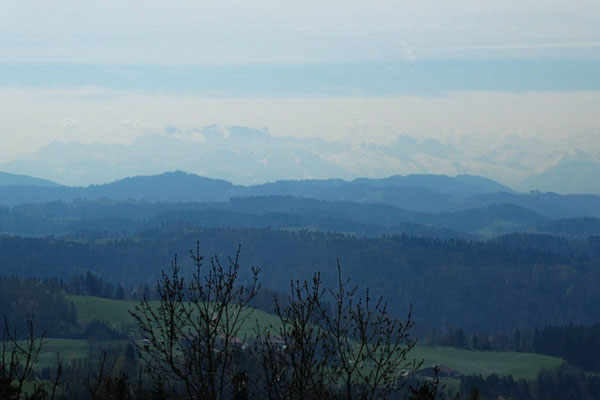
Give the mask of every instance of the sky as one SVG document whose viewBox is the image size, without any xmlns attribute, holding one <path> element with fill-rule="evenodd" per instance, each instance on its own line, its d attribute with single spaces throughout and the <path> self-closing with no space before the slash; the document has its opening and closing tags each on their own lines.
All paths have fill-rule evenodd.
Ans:
<svg viewBox="0 0 600 400">
<path fill-rule="evenodd" d="M 168 125 L 190 130 L 213 124 L 267 128 L 273 135 L 321 138 L 351 142 L 389 142 L 399 135 L 434 138 L 476 150 L 517 136 L 543 138 L 556 150 L 567 151 L 576 146 L 600 154 L 600 4 L 596 1 L 399 1 L 314 1 L 310 0 L 184 1 L 94 1 L 36 1 L 0 1 L 0 162 L 22 158 L 55 140 L 130 144 L 137 137 L 163 131 Z"/>
</svg>

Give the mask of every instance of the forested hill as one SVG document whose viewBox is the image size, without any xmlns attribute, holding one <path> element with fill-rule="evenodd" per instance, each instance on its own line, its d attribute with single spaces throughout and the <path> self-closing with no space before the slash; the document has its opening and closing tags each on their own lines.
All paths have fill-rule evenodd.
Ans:
<svg viewBox="0 0 600 400">
<path fill-rule="evenodd" d="M 300 230 L 305 229 L 352 234 L 361 237 L 377 237 L 382 235 L 401 234 L 448 239 L 455 238 L 468 240 L 493 237 L 513 232 L 548 233 L 574 238 L 585 238 L 590 235 L 600 235 L 600 219 L 588 217 L 565 219 L 552 219 L 526 208 L 511 204 L 493 204 L 482 207 L 451 212 L 437 213 L 414 212 L 385 204 L 360 203 L 345 201 L 327 201 L 288 196 L 235 197 L 225 202 L 185 203 L 135 201 L 119 201 L 104 199 L 94 201 L 80 200 L 68 203 L 60 201 L 34 204 L 25 204 L 9 207 L 0 207 L 0 232 L 30 236 L 73 236 L 91 232 L 94 236 L 113 237 L 127 236 L 141 230 L 172 223 L 184 223 L 189 227 L 250 228 L 256 227 L 289 230 Z"/>
<path fill-rule="evenodd" d="M 398 176 L 382 179 L 357 179 L 350 182 L 338 179 L 322 180 L 284 181 L 252 186 L 234 185 L 226 181 L 211 179 L 181 172 L 171 172 L 158 175 L 133 177 L 107 184 L 77 187 L 2 186 L 0 192 L 0 205 L 7 206 L 31 202 L 42 203 L 60 200 L 68 202 L 78 199 L 94 200 L 100 198 L 170 202 L 192 202 L 225 201 L 235 197 L 283 195 L 331 201 L 345 201 L 386 204 L 416 212 L 434 213 L 439 212 L 452 212 L 466 209 L 479 208 L 495 204 L 511 204 L 526 208 L 551 218 L 600 217 L 600 196 L 590 195 L 561 195 L 550 193 L 515 193 L 510 189 L 498 183 L 481 177 L 462 175 L 451 177 L 440 175 L 418 175 Z"/>
<path fill-rule="evenodd" d="M 141 282 L 154 282 L 176 253 L 186 272 L 189 250 L 199 241 L 201 251 L 207 256 L 218 255 L 223 260 L 235 253 L 238 243 L 242 244 L 241 262 L 245 266 L 256 265 L 262 268 L 261 280 L 265 286 L 284 291 L 288 289 L 290 279 L 309 279 L 314 271 L 320 271 L 326 283 L 331 284 L 335 279 L 336 257 L 340 259 L 345 274 L 355 282 L 371 288 L 373 294 L 385 296 L 394 312 L 401 316 L 412 303 L 415 320 L 431 326 L 459 326 L 469 330 L 508 331 L 517 327 L 574 322 L 596 322 L 600 318 L 600 237 L 575 241 L 536 235 L 513 236 L 484 242 L 474 242 L 395 236 L 372 239 L 305 231 L 293 233 L 266 229 L 213 229 L 186 231 L 185 226 L 171 229 L 154 229 L 126 239 L 75 242 L 52 239 L 5 237 L 0 238 L 1 274 L 65 278 L 83 273 L 88 270 L 113 283 L 137 285 Z"/>
<path fill-rule="evenodd" d="M 27 175 L 23 175 L 0 172 L 0 186 L 26 186 L 49 187 L 56 187 L 60 185 L 50 180 L 32 177 Z"/>
</svg>

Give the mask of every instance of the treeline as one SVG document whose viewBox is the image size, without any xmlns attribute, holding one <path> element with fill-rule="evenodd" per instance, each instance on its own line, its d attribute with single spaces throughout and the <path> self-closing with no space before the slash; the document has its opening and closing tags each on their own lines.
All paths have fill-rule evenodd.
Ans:
<svg viewBox="0 0 600 400">
<path fill-rule="evenodd" d="M 558 357 L 564 359 L 570 364 L 592 372 L 600 372 L 600 323 L 588 325 L 571 323 L 567 325 L 549 325 L 542 328 L 517 328 L 510 334 L 502 333 L 466 332 L 461 328 L 450 327 L 444 331 L 423 327 L 415 329 L 415 333 L 420 337 L 420 343 L 441 346 L 448 346 L 483 351 L 505 351 L 530 352 Z"/>
<path fill-rule="evenodd" d="M 241 243 L 243 263 L 262 267 L 264 285 L 277 291 L 286 291 L 285 283 L 319 270 L 326 286 L 335 283 L 337 257 L 350 279 L 372 288 L 373 293 L 389 300 L 391 312 L 402 316 L 411 303 L 422 325 L 444 330 L 454 325 L 468 331 L 498 332 L 511 335 L 516 328 L 532 328 L 551 324 L 594 323 L 600 320 L 600 308 L 592 306 L 600 302 L 600 238 L 596 237 L 575 241 L 560 240 L 560 246 L 542 245 L 547 242 L 556 244 L 558 239 L 535 235 L 525 235 L 483 242 L 421 238 L 403 235 L 369 238 L 309 231 L 287 232 L 264 229 L 197 229 L 176 224 L 139 232 L 136 236 L 110 240 L 64 240 L 0 236 L 1 273 L 29 276 L 68 278 L 90 272 L 99 278 L 114 285 L 112 290 L 116 290 L 119 283 L 125 288 L 139 287 L 140 283 L 152 287 L 175 254 L 181 255 L 183 273 L 191 273 L 186 258 L 189 253 L 189 244 L 199 241 L 203 253 L 225 257 Z M 96 289 L 90 293 L 103 295 L 102 290 Z"/>
<path fill-rule="evenodd" d="M 555 369 L 541 371 L 535 380 L 529 381 L 522 379 L 514 380 L 512 376 L 500 377 L 495 374 L 490 375 L 485 378 L 480 375 L 465 376 L 461 378 L 459 391 L 462 398 L 471 399 L 487 399 L 512 398 L 522 400 L 546 400 L 550 399 L 573 400 L 592 400 L 600 398 L 600 376 L 593 374 L 589 374 L 575 367 L 564 364 Z"/>
<path fill-rule="evenodd" d="M 114 340 L 127 338 L 127 333 L 122 331 L 124 327 L 115 327 L 110 321 L 92 320 L 81 326 L 78 322 L 77 311 L 72 301 L 68 300 L 67 295 L 83 295 L 120 300 L 157 300 L 161 298 L 155 284 L 146 283 L 128 286 L 103 280 L 88 270 L 86 273 L 64 279 L 49 279 L 27 278 L 15 276 L 0 277 L 0 331 L 4 328 L 5 321 L 19 332 L 26 332 L 25 321 L 29 319 L 35 320 L 36 326 L 40 332 L 44 332 L 48 337 L 77 339 L 82 338 L 97 340 Z M 263 286 L 250 303 L 252 307 L 273 313 L 275 297 L 283 305 L 287 304 L 283 294 Z"/>
<path fill-rule="evenodd" d="M 267 228 L 283 229 L 308 227 L 325 231 L 351 233 L 360 236 L 380 236 L 384 234 L 401 233 L 423 236 L 450 238 L 475 238 L 469 234 L 444 227 L 433 226 L 429 220 L 436 217 L 407 211 L 388 205 L 341 202 L 328 202 L 284 196 L 233 199 L 229 202 L 215 203 L 153 203 L 142 201 L 121 202 L 108 200 L 63 202 L 59 201 L 43 204 L 23 204 L 10 207 L 0 207 L 0 231 L 27 236 L 64 236 L 75 237 L 94 231 L 110 238 L 126 237 L 142 230 L 175 222 L 182 222 L 194 227 L 241 228 Z"/>
<path fill-rule="evenodd" d="M 89 271 L 84 272 L 86 273 L 71 277 L 64 282 L 61 280 L 62 289 L 69 295 L 83 295 L 120 300 L 140 300 L 145 297 L 149 299 L 153 299 L 157 298 L 157 294 L 155 286 L 144 282 L 134 286 L 124 286 L 120 283 L 114 284 L 110 281 L 106 281 L 99 277 Z"/>
<path fill-rule="evenodd" d="M 65 281 L 60 280 L 57 288 L 69 295 L 85 295 L 118 300 L 160 300 L 160 294 L 156 287 L 156 283 L 152 284 L 145 283 L 131 286 L 125 286 L 120 283 L 115 285 L 111 282 L 105 281 L 89 271 L 76 277 L 71 277 Z M 276 299 L 279 305 L 287 305 L 287 300 L 283 293 L 263 286 L 253 297 L 249 304 L 254 308 L 262 310 L 268 313 L 274 313 L 274 300 Z M 110 332 L 106 327 L 102 327 L 103 330 L 108 332 L 114 337 L 118 336 L 114 332 Z M 86 332 L 93 328 L 86 327 Z M 90 336 L 84 333 L 85 337 Z"/>
<path fill-rule="evenodd" d="M 0 277 L 0 318 L 4 318 L 1 328 L 5 328 L 4 321 L 10 323 L 12 327 L 21 332 L 25 331 L 24 324 L 28 317 L 35 319 L 37 327 L 42 331 L 46 331 L 50 335 L 58 337 L 66 337 L 71 335 L 73 331 L 79 329 L 76 310 L 72 302 L 67 299 L 61 282 L 55 279 L 48 279 L 44 280 L 12 276 L 10 277 Z M 15 322 L 18 326 L 13 326 Z"/>
<path fill-rule="evenodd" d="M 564 326 L 547 326 L 540 330 L 535 329 L 533 339 L 533 350 L 537 353 L 546 354 L 562 358 L 571 364 L 579 366 L 589 371 L 600 372 L 600 324 L 586 325 L 576 325 L 571 324 Z"/>
<path fill-rule="evenodd" d="M 500 332 L 492 333 L 488 333 L 479 331 L 475 332 L 469 332 L 457 327 L 451 327 L 443 331 L 426 327 L 422 327 L 416 330 L 419 335 L 421 343 L 431 345 L 455 347 L 483 351 L 504 351 L 527 352 L 534 352 L 544 354 L 553 355 L 564 358 L 562 355 L 541 350 L 540 343 L 540 337 L 538 328 L 532 329 L 528 327 L 517 328 L 509 333 Z M 585 366 L 575 363 L 577 365 Z"/>
<path fill-rule="evenodd" d="M 126 335 L 114 327 L 110 321 L 91 320 L 82 326 L 78 321 L 77 311 L 72 301 L 67 298 L 67 294 L 86 294 L 95 295 L 99 293 L 114 298 L 119 292 L 120 284 L 115 291 L 106 291 L 113 286 L 89 273 L 69 280 L 26 278 L 14 276 L 6 277 L 0 277 L 0 330 L 10 329 L 11 332 L 17 332 L 19 337 L 28 333 L 26 324 L 28 320 L 34 321 L 37 331 L 49 337 L 60 338 L 103 340 L 125 339 Z M 76 292 L 70 292 L 75 287 L 74 282 L 79 282 L 81 288 Z M 96 289 L 100 292 L 92 294 Z"/>
</svg>

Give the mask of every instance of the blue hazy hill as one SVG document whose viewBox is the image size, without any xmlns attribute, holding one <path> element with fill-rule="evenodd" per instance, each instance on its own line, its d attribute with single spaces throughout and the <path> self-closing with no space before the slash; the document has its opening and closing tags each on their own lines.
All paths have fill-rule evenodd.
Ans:
<svg viewBox="0 0 600 400">
<path fill-rule="evenodd" d="M 16 185 L 27 186 L 54 187 L 59 186 L 58 184 L 50 180 L 28 176 L 29 175 L 24 175 L 0 172 L 0 186 Z"/>
</svg>

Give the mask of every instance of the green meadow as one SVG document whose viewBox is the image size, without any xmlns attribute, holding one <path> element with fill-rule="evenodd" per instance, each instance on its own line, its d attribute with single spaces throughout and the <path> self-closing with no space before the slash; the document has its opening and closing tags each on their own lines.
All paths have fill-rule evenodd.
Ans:
<svg viewBox="0 0 600 400">
<path fill-rule="evenodd" d="M 96 319 L 108 322 L 115 327 L 122 327 L 135 324 L 134 320 L 130 313 L 139 302 L 134 300 L 117 300 L 93 297 L 91 296 L 67 296 L 74 303 L 77 312 L 78 322 L 83 325 L 92 320 Z M 278 326 L 279 322 L 278 318 L 273 315 L 257 309 L 247 309 L 251 312 L 249 322 L 242 326 L 239 333 L 240 337 L 255 335 L 255 329 L 257 324 L 262 327 Z M 151 306 L 158 306 L 159 301 L 150 301 Z"/>
<path fill-rule="evenodd" d="M 485 377 L 494 373 L 500 376 L 506 376 L 511 375 L 515 378 L 534 379 L 540 370 L 556 367 L 564 361 L 555 357 L 530 353 L 482 351 L 436 346 L 418 345 L 411 351 L 410 356 L 423 361 L 423 367 L 438 364 L 445 365 L 466 375 L 475 374 L 480 374 Z"/>
<path fill-rule="evenodd" d="M 559 365 L 564 361 L 559 358 L 530 353 L 483 351 L 436 346 L 418 345 L 408 355 L 418 361 L 423 360 L 423 367 L 439 364 L 445 365 L 466 375 L 473 374 L 480 374 L 484 377 L 494 373 L 500 376 L 512 375 L 513 378 L 534 379 L 541 369 L 549 369 Z M 106 321 L 117 327 L 123 327 L 135 323 L 129 313 L 139 302 L 130 300 L 116 300 L 84 296 L 69 296 L 76 308 L 79 322 L 83 324 L 97 318 Z M 66 360 L 81 357 L 85 357 L 88 352 L 88 344 L 86 340 L 48 339 L 40 362 L 44 364 L 55 361 L 57 352 Z M 244 325 L 240 332 L 240 336 L 252 336 L 257 322 L 261 326 L 278 325 L 278 318 L 261 310 L 253 310 L 251 322 Z"/>
</svg>

